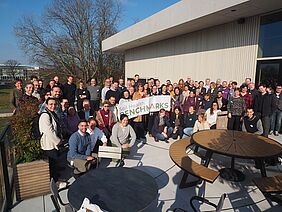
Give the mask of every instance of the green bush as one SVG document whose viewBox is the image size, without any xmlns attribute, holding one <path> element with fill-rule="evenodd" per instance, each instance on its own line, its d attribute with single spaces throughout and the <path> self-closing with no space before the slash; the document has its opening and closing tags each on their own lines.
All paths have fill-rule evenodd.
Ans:
<svg viewBox="0 0 282 212">
<path fill-rule="evenodd" d="M 30 162 L 42 159 L 42 152 L 40 142 L 39 140 L 35 140 L 32 136 L 32 124 L 33 120 L 37 114 L 38 110 L 38 103 L 35 103 L 27 102 L 25 103 L 21 103 L 21 107 L 17 110 L 16 114 L 11 118 L 11 123 L 13 135 L 15 136 L 15 142 L 16 162 L 17 164 Z"/>
</svg>

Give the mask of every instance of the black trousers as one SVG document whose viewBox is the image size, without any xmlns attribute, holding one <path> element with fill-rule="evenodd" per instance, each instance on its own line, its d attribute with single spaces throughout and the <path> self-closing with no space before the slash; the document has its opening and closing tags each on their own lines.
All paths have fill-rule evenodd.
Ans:
<svg viewBox="0 0 282 212">
<path fill-rule="evenodd" d="M 183 128 L 181 127 L 180 126 L 174 134 L 173 132 L 171 136 L 173 139 L 177 139 L 179 135 L 180 139 L 183 137 Z"/>
<path fill-rule="evenodd" d="M 44 151 L 44 156 L 48 158 L 49 160 L 49 164 L 50 178 L 52 178 L 56 181 L 58 181 L 59 174 L 58 173 L 58 169 L 59 155 L 59 151 L 55 149 L 51 149 L 53 150 L 44 150 L 43 153 Z"/>
<path fill-rule="evenodd" d="M 133 128 L 136 134 L 137 139 L 143 138 L 145 137 L 144 124 L 143 122 L 133 122 Z"/>
<path fill-rule="evenodd" d="M 270 116 L 263 116 L 265 117 L 261 117 L 262 124 L 263 128 L 263 134 L 261 134 L 265 137 L 269 137 L 268 136 L 270 129 Z"/>
<path fill-rule="evenodd" d="M 230 118 L 228 118 L 228 122 L 227 126 L 228 130 L 234 130 L 239 131 L 241 128 L 240 124 L 241 125 L 240 121 L 241 117 L 241 116 L 232 115 L 232 117 Z"/>
</svg>

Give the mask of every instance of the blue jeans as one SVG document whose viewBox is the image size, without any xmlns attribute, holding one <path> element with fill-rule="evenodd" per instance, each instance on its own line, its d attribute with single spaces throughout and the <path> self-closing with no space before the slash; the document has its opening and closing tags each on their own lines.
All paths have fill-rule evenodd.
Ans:
<svg viewBox="0 0 282 212">
<path fill-rule="evenodd" d="M 186 127 L 188 128 L 184 128 L 183 131 L 184 135 L 183 136 L 184 138 L 188 136 L 191 136 L 193 132 L 193 128 L 191 127 Z"/>
<path fill-rule="evenodd" d="M 280 128 L 281 128 L 282 112 L 282 111 L 281 111 L 277 109 L 271 116 L 271 122 L 270 131 L 275 131 L 279 132 Z"/>
<path fill-rule="evenodd" d="M 165 136 L 161 133 L 157 133 L 155 136 L 155 138 L 162 141 L 169 138 L 171 135 L 173 131 L 173 128 L 171 127 L 169 127 L 167 131 L 167 136 L 169 137 L 165 138 Z"/>
</svg>

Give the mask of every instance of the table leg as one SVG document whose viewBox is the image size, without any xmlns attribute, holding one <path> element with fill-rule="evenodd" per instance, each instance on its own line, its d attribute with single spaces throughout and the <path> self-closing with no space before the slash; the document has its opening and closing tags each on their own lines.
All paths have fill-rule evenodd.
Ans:
<svg viewBox="0 0 282 212">
<path fill-rule="evenodd" d="M 262 177 L 267 177 L 266 173 L 265 164 L 264 160 L 260 159 L 262 160 L 259 160 L 259 164 L 261 172 Z"/>
<path fill-rule="evenodd" d="M 203 166 L 204 165 L 206 167 L 208 167 L 210 161 L 213 153 L 212 151 L 207 150 L 205 156 L 205 158 L 201 160 L 203 161 L 201 162 Z"/>
<path fill-rule="evenodd" d="M 240 171 L 235 169 L 235 159 L 233 156 L 231 159 L 231 167 L 229 168 L 224 168 L 219 170 L 220 174 L 220 176 L 224 179 L 229 181 L 240 182 L 244 180 L 245 179 L 245 175 Z"/>
<path fill-rule="evenodd" d="M 203 180 L 199 179 L 193 181 L 187 182 L 188 174 L 188 173 L 184 171 L 179 187 L 180 189 L 184 188 L 191 187 L 195 186 L 201 183 L 202 181 Z"/>
</svg>

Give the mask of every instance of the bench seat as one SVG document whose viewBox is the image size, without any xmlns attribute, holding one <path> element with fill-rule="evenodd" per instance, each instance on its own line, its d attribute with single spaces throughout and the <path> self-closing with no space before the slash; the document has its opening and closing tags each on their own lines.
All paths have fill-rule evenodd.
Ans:
<svg viewBox="0 0 282 212">
<path fill-rule="evenodd" d="M 199 164 L 191 159 L 187 154 L 186 152 L 186 148 L 190 145 L 192 144 L 190 140 L 190 138 L 185 138 L 174 142 L 170 147 L 169 153 L 172 160 L 178 167 L 192 175 L 197 177 L 208 182 L 213 183 L 219 175 L 219 172 L 208 168 L 203 165 Z"/>
<path fill-rule="evenodd" d="M 253 181 L 255 184 L 259 189 L 262 193 L 282 193 L 282 174 L 279 175 L 271 177 L 266 177 L 253 179 Z"/>
</svg>

